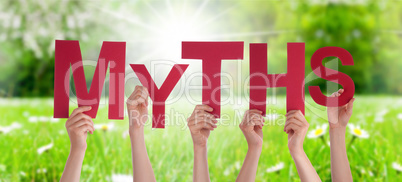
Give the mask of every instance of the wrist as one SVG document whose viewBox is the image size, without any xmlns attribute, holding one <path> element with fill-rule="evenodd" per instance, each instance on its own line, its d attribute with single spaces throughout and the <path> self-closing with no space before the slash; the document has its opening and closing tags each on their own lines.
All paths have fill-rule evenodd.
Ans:
<svg viewBox="0 0 402 182">
<path fill-rule="evenodd" d="M 292 157 L 295 158 L 296 157 L 297 158 L 302 156 L 305 155 L 304 149 L 302 147 L 301 149 L 297 149 L 289 150 Z"/>
<path fill-rule="evenodd" d="M 344 136 L 346 132 L 346 125 L 345 127 L 341 127 L 331 128 L 329 130 L 330 135 L 342 135 Z"/>
<path fill-rule="evenodd" d="M 193 140 L 193 148 L 196 149 L 206 149 L 207 147 L 207 142 L 203 143 L 195 143 Z"/>
<path fill-rule="evenodd" d="M 130 137 L 133 137 L 144 136 L 144 128 L 142 127 L 130 127 L 129 129 L 129 133 Z"/>
<path fill-rule="evenodd" d="M 84 146 L 86 147 L 77 147 L 71 146 L 70 150 L 70 154 L 75 155 L 85 155 L 86 149 L 88 147 Z"/>
<path fill-rule="evenodd" d="M 207 153 L 207 145 L 195 145 L 193 146 L 194 152 L 195 156 L 196 155 Z"/>
<path fill-rule="evenodd" d="M 262 145 L 248 145 L 248 151 L 257 152 L 261 152 L 262 150 Z"/>
<path fill-rule="evenodd" d="M 290 153 L 291 155 L 294 160 L 302 158 L 305 156 L 306 156 L 306 155 L 303 149 L 299 150 L 290 151 Z"/>
</svg>

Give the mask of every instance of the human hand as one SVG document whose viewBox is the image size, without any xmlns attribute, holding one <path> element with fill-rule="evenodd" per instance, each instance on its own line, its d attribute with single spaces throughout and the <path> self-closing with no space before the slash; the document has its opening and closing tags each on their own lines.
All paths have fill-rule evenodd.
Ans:
<svg viewBox="0 0 402 182">
<path fill-rule="evenodd" d="M 147 109 L 148 103 L 148 98 L 149 94 L 147 88 L 142 86 L 136 86 L 134 91 L 133 92 L 127 100 L 127 107 L 129 118 L 129 124 L 130 128 L 129 131 L 132 132 L 132 130 L 139 129 L 143 129 L 144 126 L 148 118 L 148 107 Z"/>
<path fill-rule="evenodd" d="M 213 111 L 213 108 L 207 105 L 197 105 L 194 110 L 191 116 L 187 119 L 188 125 L 189 128 L 192 136 L 194 146 L 206 146 L 208 138 L 210 134 L 210 131 L 217 127 L 216 122 L 217 124 L 217 121 L 215 117 L 211 114 L 209 112 Z"/>
<path fill-rule="evenodd" d="M 249 148 L 255 148 L 253 147 L 262 148 L 263 138 L 262 126 L 264 126 L 264 122 L 265 122 L 262 115 L 261 116 L 262 112 L 254 109 L 253 110 L 249 110 L 245 112 L 243 119 L 239 126 L 243 133 L 247 141 Z"/>
<path fill-rule="evenodd" d="M 95 129 L 93 123 L 92 118 L 89 116 L 83 113 L 83 112 L 91 110 L 91 106 L 83 106 L 76 108 L 72 113 L 66 122 L 65 126 L 67 130 L 70 140 L 71 146 L 71 150 L 74 150 L 85 151 L 87 146 L 86 142 L 87 136 L 87 132 L 93 133 Z"/>
<path fill-rule="evenodd" d="M 338 107 L 327 107 L 327 112 L 330 129 L 339 128 L 346 128 L 346 126 L 352 114 L 353 107 L 353 103 L 355 99 L 356 98 L 352 98 L 346 105 Z M 339 89 L 337 92 L 333 93 L 330 97 L 339 97 L 344 91 L 343 89 Z"/>
<path fill-rule="evenodd" d="M 286 120 L 284 130 L 288 135 L 288 147 L 290 152 L 292 156 L 296 154 L 299 154 L 304 152 L 303 148 L 303 144 L 305 136 L 309 127 L 309 124 L 300 110 L 291 110 L 293 111 L 289 111 L 286 115 Z"/>
</svg>

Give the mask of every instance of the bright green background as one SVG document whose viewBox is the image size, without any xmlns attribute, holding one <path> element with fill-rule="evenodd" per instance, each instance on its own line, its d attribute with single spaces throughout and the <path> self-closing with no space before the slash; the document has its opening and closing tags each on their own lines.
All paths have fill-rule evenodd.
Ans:
<svg viewBox="0 0 402 182">
<path fill-rule="evenodd" d="M 356 100 L 354 113 L 350 122 L 361 126 L 370 136 L 366 139 L 357 138 L 348 149 L 348 156 L 355 181 L 401 181 L 401 175 L 392 166 L 393 162 L 402 163 L 400 156 L 401 120 L 397 116 L 402 114 L 402 63 L 401 59 L 402 41 L 402 1 L 394 0 L 329 1 L 299 0 L 295 1 L 265 0 L 224 0 L 220 1 L 166 0 L 154 0 L 112 1 L 108 0 L 86 1 L 55 1 L 49 0 L 37 1 L 5 0 L 0 2 L 0 119 L 0 129 L 16 122 L 23 126 L 8 133 L 0 133 L 0 181 L 58 181 L 69 153 L 69 141 L 64 126 L 65 118 L 55 123 L 49 121 L 34 123 L 28 121 L 30 117 L 44 116 L 51 117 L 53 113 L 53 99 L 54 39 L 69 40 L 80 40 L 83 60 L 97 60 L 102 41 L 125 41 L 127 45 L 126 65 L 133 63 L 151 65 L 151 61 L 165 59 L 180 63 L 191 63 L 180 60 L 181 40 L 202 41 L 245 41 L 245 59 L 239 64 L 242 69 L 240 73 L 233 62 L 224 62 L 222 71 L 233 75 L 234 90 L 223 90 L 223 96 L 233 93 L 233 97 L 248 98 L 243 86 L 248 75 L 248 43 L 268 43 L 269 73 L 286 73 L 286 42 L 306 42 L 306 86 L 318 85 L 328 93 L 335 92 L 337 85 L 327 83 L 311 74 L 310 57 L 317 49 L 327 46 L 339 46 L 349 51 L 354 58 L 355 66 L 342 66 L 338 60 L 330 58 L 331 66 L 347 74 L 354 80 L 356 87 Z M 121 136 L 127 129 L 127 121 L 107 121 L 107 106 L 102 104 L 94 123 L 105 123 L 114 122 L 116 126 L 113 130 L 105 132 L 99 131 L 89 137 L 82 175 L 83 181 L 104 181 L 114 174 L 132 174 L 129 138 Z M 192 149 L 191 138 L 184 119 L 169 121 L 165 130 L 154 130 L 148 125 L 145 132 L 148 151 L 158 181 L 190 181 L 192 173 Z M 232 119 L 214 131 L 209 140 L 208 157 L 212 181 L 234 181 L 246 153 L 246 142 L 238 127 L 240 120 L 233 114 L 235 110 L 242 114 L 248 107 L 247 101 L 237 105 L 229 104 L 222 106 L 222 112 L 230 115 Z M 283 131 L 283 124 L 275 122 L 264 127 L 264 150 L 260 160 L 257 176 L 257 181 L 299 181 L 295 167 L 288 152 L 286 135 Z M 323 141 L 319 138 L 305 140 L 304 149 L 323 181 L 330 181 L 330 153 L 326 142 L 330 139 L 327 132 Z M 306 90 L 307 107 L 306 118 L 311 123 L 310 130 L 326 122 L 324 108 L 314 103 Z M 171 108 L 185 115 L 190 114 L 195 104 L 182 97 L 179 101 L 167 106 L 167 111 Z M 278 89 L 278 105 L 270 106 L 273 111 L 283 114 L 285 108 L 284 89 Z M 171 67 L 159 69 L 149 69 L 159 85 Z M 284 162 L 284 168 L 276 173 L 267 173 L 266 169 L 280 162 Z M 125 92 L 127 97 L 139 81 L 134 79 L 127 82 Z M 40 156 L 36 149 L 52 142 L 55 146 Z M 85 67 L 87 83 L 91 84 L 94 67 Z M 187 72 L 200 72 L 200 63 L 192 62 Z M 347 132 L 346 143 L 351 142 L 352 134 Z M 41 168 L 46 168 L 47 172 L 43 174 L 36 172 Z M 201 81 L 196 79 L 193 83 L 200 85 Z M 177 96 L 178 91 L 174 90 L 172 97 Z M 201 92 L 195 91 L 194 95 L 199 97 Z M 375 121 L 375 118 L 383 118 L 382 122 Z M 125 75 L 133 73 L 129 68 Z M 72 103 L 70 111 L 77 106 Z"/>
<path fill-rule="evenodd" d="M 0 135 L 0 146 L 2 146 L 2 156 L 0 160 L 0 164 L 5 165 L 6 169 L 0 172 L 0 181 L 30 181 L 34 179 L 38 181 L 57 181 L 60 177 L 69 152 L 69 143 L 63 119 L 56 123 L 47 122 L 31 123 L 26 121 L 32 116 L 52 116 L 52 100 L 37 99 L 33 100 L 15 99 L 17 100 L 3 100 L 0 108 L 3 113 L 0 119 L 6 124 L 16 120 L 23 125 L 22 129 L 17 129 L 6 135 Z M 355 181 L 401 181 L 402 177 L 392 166 L 393 161 L 401 163 L 400 153 L 401 147 L 399 140 L 402 136 L 398 129 L 402 126 L 402 119 L 397 119 L 397 115 L 402 113 L 402 99 L 395 97 L 385 97 L 357 96 L 351 123 L 358 125 L 369 133 L 369 139 L 356 138 L 347 151 L 353 176 Z M 150 122 L 145 128 L 145 138 L 149 156 L 158 181 L 191 181 L 192 177 L 193 154 L 191 137 L 187 127 L 185 121 L 168 121 L 165 129 L 151 129 Z M 111 130 L 105 132 L 98 130 L 87 138 L 88 147 L 84 162 L 84 168 L 82 172 L 82 181 L 104 181 L 113 174 L 132 174 L 131 157 L 131 151 L 129 137 L 123 137 L 123 133 L 128 130 L 128 121 L 106 121 L 102 119 L 95 119 L 94 123 L 105 123 L 114 122 L 116 126 Z M 222 112 L 233 116 L 234 120 L 228 120 L 220 123 L 217 129 L 212 132 L 208 144 L 208 155 L 209 169 L 212 181 L 234 181 L 237 176 L 247 151 L 247 143 L 238 126 L 240 121 L 230 106 L 224 106 Z M 283 131 L 283 122 L 267 122 L 263 129 L 264 135 L 263 151 L 260 160 L 257 175 L 257 181 L 299 181 L 296 169 L 287 148 L 287 135 Z M 329 133 L 324 134 L 325 143 L 319 138 L 306 138 L 304 144 L 305 151 L 323 181 L 331 181 L 330 163 Z M 187 115 L 192 113 L 192 106 L 186 101 L 179 101 L 176 105 L 167 106 L 167 112 L 172 109 Z M 319 125 L 328 122 L 311 113 L 311 108 L 307 106 L 306 117 L 310 124 L 310 131 Z M 267 173 L 266 169 L 280 162 L 284 162 L 284 168 L 278 172 Z M 37 154 L 37 149 L 52 142 L 55 146 L 41 155 Z M 376 113 L 385 109 L 387 113 L 383 116 L 384 122 L 375 122 Z M 97 117 L 102 118 L 107 118 L 107 107 L 101 107 Z M 277 109 L 279 114 L 285 114 L 284 106 L 281 104 L 268 109 Z M 353 135 L 347 130 L 345 143 L 349 145 Z M 47 168 L 47 174 L 36 173 L 37 168 Z M 281 96 L 277 102 L 284 103 L 285 99 Z M 240 107 L 240 111 L 247 109 L 246 105 Z M 307 102 L 313 102 L 308 97 Z M 26 176 L 20 175 L 23 171 Z M 325 115 L 325 110 L 320 113 Z"/>
</svg>

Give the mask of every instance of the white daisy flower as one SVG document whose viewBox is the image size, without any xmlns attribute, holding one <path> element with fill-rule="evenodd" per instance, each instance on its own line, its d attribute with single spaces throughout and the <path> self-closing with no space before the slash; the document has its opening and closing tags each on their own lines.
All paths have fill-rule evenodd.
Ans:
<svg viewBox="0 0 402 182">
<path fill-rule="evenodd" d="M 38 119 L 38 121 L 42 122 L 46 122 L 49 121 L 49 117 L 43 116 L 39 116 Z"/>
<path fill-rule="evenodd" d="M 108 123 L 100 124 L 94 124 L 94 128 L 97 129 L 102 129 L 100 130 L 107 132 L 105 131 L 109 131 L 113 129 L 114 127 L 114 123 L 112 122 Z"/>
<path fill-rule="evenodd" d="M 29 134 L 29 131 L 28 130 L 24 130 L 21 132 L 25 135 Z"/>
<path fill-rule="evenodd" d="M 129 130 L 127 130 L 122 133 L 122 138 L 127 138 L 125 137 L 129 136 Z"/>
<path fill-rule="evenodd" d="M 47 169 L 45 168 L 39 168 L 39 170 L 38 168 L 36 172 L 39 173 L 47 173 Z"/>
<path fill-rule="evenodd" d="M 67 132 L 64 130 L 60 130 L 58 131 L 59 135 L 63 135 Z"/>
<path fill-rule="evenodd" d="M 229 176 L 231 172 L 232 171 L 228 168 L 226 169 L 225 170 L 223 173 L 224 176 Z"/>
<path fill-rule="evenodd" d="M 27 174 L 23 171 L 21 171 L 19 172 L 20 176 L 21 176 L 25 177 L 26 175 Z"/>
<path fill-rule="evenodd" d="M 53 116 L 47 117 L 49 116 L 30 116 L 28 119 L 28 121 L 32 123 L 43 122 L 47 122 L 56 123 L 60 121 L 60 119 L 58 118 L 53 118 Z"/>
<path fill-rule="evenodd" d="M 49 120 L 50 122 L 55 123 L 59 122 L 61 120 L 58 118 L 50 117 Z"/>
<path fill-rule="evenodd" d="M 14 122 L 9 126 L 0 126 L 0 133 L 6 134 L 10 132 L 15 129 L 18 129 L 22 127 L 22 125 L 16 122 Z"/>
<path fill-rule="evenodd" d="M 368 138 L 369 136 L 368 132 L 360 128 L 360 126 L 352 124 L 348 124 L 350 131 L 351 132 L 353 136 L 360 138 Z"/>
<path fill-rule="evenodd" d="M 94 167 L 92 167 L 86 164 L 85 163 L 82 167 L 83 172 L 84 171 L 88 171 L 93 172 L 95 170 Z"/>
<path fill-rule="evenodd" d="M 236 161 L 236 163 L 234 165 L 235 169 L 240 170 L 241 168 L 241 166 L 240 161 Z"/>
<path fill-rule="evenodd" d="M 49 150 L 53 147 L 53 143 L 50 143 L 50 144 L 43 146 L 37 149 L 38 154 L 40 155 L 45 152 Z"/>
<path fill-rule="evenodd" d="M 6 166 L 4 164 L 0 164 L 0 170 L 1 172 L 5 172 L 6 170 Z"/>
<path fill-rule="evenodd" d="M 36 116 L 30 116 L 28 119 L 29 122 L 34 123 L 38 122 L 38 117 Z"/>
<path fill-rule="evenodd" d="M 316 128 L 309 132 L 307 136 L 309 138 L 317 138 L 322 136 L 326 133 L 328 126 L 327 122 L 326 124 L 325 122 L 324 124 L 316 126 Z"/>
<path fill-rule="evenodd" d="M 283 169 L 284 167 L 284 163 L 282 162 L 279 163 L 271 167 L 266 169 L 267 174 L 268 173 L 277 172 Z"/>
<path fill-rule="evenodd" d="M 383 122 L 384 121 L 384 117 L 388 112 L 390 110 L 385 109 L 381 111 L 376 114 L 374 120 L 376 122 Z"/>
<path fill-rule="evenodd" d="M 398 119 L 401 120 L 402 120 L 402 113 L 399 113 L 397 116 Z"/>
<path fill-rule="evenodd" d="M 28 111 L 24 111 L 23 114 L 24 117 L 28 117 L 30 115 Z"/>
<path fill-rule="evenodd" d="M 392 165 L 392 169 L 393 167 L 396 171 L 401 172 L 402 172 L 402 165 L 396 162 L 393 162 Z"/>
<path fill-rule="evenodd" d="M 133 177 L 132 175 L 120 174 L 112 174 L 111 179 L 112 177 L 112 182 L 131 182 L 133 181 Z"/>
</svg>

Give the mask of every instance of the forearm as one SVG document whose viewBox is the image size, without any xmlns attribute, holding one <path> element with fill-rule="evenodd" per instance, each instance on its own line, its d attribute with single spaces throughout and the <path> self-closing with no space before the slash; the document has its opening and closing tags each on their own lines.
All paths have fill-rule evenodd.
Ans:
<svg viewBox="0 0 402 182">
<path fill-rule="evenodd" d="M 156 181 L 152 167 L 148 156 L 146 146 L 145 144 L 144 133 L 143 129 L 136 129 L 132 131 L 130 131 L 130 136 L 132 152 L 133 171 L 134 177 L 134 181 Z"/>
<path fill-rule="evenodd" d="M 300 152 L 296 152 L 298 153 L 292 155 L 292 157 L 294 161 L 300 178 L 302 182 L 319 182 L 321 181 L 318 175 L 308 158 L 304 151 Z"/>
<path fill-rule="evenodd" d="M 258 165 L 258 162 L 261 154 L 262 148 L 260 147 L 249 147 L 245 158 L 241 169 L 238 176 L 236 180 L 238 182 L 244 182 L 248 181 L 252 182 L 255 181 L 256 174 Z"/>
<path fill-rule="evenodd" d="M 331 162 L 332 180 L 335 182 L 339 181 L 346 182 L 353 181 L 353 180 L 348 159 L 347 157 L 345 139 L 345 128 L 333 128 L 335 129 L 330 129 L 330 140 L 331 158 Z"/>
<path fill-rule="evenodd" d="M 84 159 L 85 153 L 85 149 L 82 150 L 70 149 L 70 153 L 67 160 L 63 173 L 61 177 L 60 182 L 79 182 L 80 178 L 81 171 L 82 165 Z"/>
<path fill-rule="evenodd" d="M 207 146 L 196 146 L 195 144 L 194 149 L 194 157 L 193 176 L 193 182 L 203 182 L 210 181 L 209 170 L 208 170 L 207 151 Z"/>
</svg>

